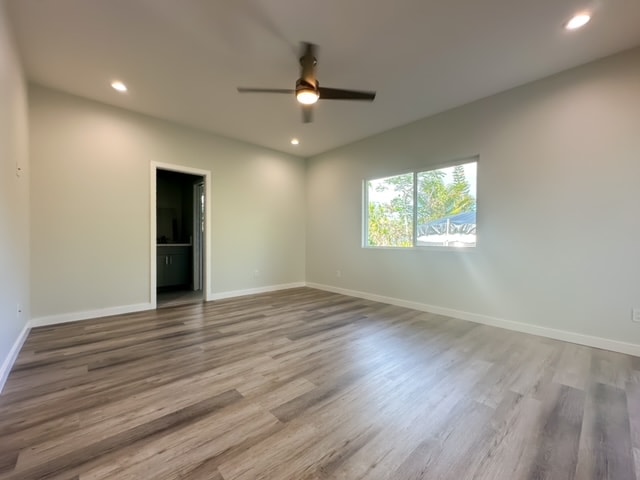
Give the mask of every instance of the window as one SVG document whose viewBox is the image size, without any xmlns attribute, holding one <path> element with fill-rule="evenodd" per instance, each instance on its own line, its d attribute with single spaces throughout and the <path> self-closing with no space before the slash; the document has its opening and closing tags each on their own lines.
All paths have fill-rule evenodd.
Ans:
<svg viewBox="0 0 640 480">
<path fill-rule="evenodd" d="M 393 176 L 365 181 L 365 223 L 364 247 L 424 247 L 433 246 L 456 247 L 476 247 L 476 193 L 477 161 L 466 160 L 441 168 L 411 172 Z"/>
</svg>

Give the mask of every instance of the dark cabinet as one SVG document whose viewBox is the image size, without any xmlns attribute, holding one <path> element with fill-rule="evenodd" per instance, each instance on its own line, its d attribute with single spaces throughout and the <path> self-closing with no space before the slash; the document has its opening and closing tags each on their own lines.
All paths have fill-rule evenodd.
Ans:
<svg viewBox="0 0 640 480">
<path fill-rule="evenodd" d="M 157 246 L 157 287 L 165 287 L 186 285 L 190 285 L 190 246 L 184 246 L 180 245 L 168 246 Z"/>
</svg>

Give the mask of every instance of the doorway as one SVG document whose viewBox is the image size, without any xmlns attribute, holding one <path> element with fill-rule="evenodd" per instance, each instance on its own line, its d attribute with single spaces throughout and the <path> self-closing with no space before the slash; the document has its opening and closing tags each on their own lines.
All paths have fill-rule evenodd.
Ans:
<svg viewBox="0 0 640 480">
<path fill-rule="evenodd" d="M 208 273 L 207 262 L 210 245 L 208 232 L 209 222 L 208 194 L 209 172 L 174 165 L 152 164 L 151 215 L 152 249 L 151 268 L 151 302 L 157 308 L 198 303 L 208 300 Z"/>
</svg>

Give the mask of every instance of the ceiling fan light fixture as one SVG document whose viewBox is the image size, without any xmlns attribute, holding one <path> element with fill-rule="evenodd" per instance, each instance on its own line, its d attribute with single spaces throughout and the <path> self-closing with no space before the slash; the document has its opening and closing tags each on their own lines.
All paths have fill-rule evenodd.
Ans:
<svg viewBox="0 0 640 480">
<path fill-rule="evenodd" d="M 319 94 L 314 90 L 310 88 L 303 88 L 296 91 L 296 97 L 298 102 L 305 105 L 309 105 L 313 104 L 317 102 L 319 98 Z"/>
<path fill-rule="evenodd" d="M 257 88 L 237 87 L 238 93 L 260 93 L 283 94 L 290 95 L 294 93 L 297 100 L 301 106 L 302 118 L 302 123 L 310 123 L 313 119 L 313 105 L 319 100 L 346 100 L 367 101 L 372 102 L 375 98 L 377 92 L 369 91 L 363 91 L 324 87 L 320 87 L 315 71 L 317 63 L 315 54 L 317 47 L 309 42 L 302 42 L 303 54 L 300 60 L 301 67 L 300 76 L 296 81 L 294 89 Z"/>
</svg>

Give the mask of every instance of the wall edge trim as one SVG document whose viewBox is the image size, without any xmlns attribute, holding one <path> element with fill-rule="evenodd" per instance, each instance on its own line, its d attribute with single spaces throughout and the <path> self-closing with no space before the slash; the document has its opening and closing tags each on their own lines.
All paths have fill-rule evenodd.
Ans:
<svg viewBox="0 0 640 480">
<path fill-rule="evenodd" d="M 257 294 L 266 293 L 295 288 L 306 287 L 306 282 L 293 282 L 293 283 L 273 285 L 269 286 L 238 290 L 231 291 L 215 292 L 211 294 L 208 300 L 212 301 Z"/>
<path fill-rule="evenodd" d="M 4 360 L 0 369 L 0 394 L 1 394 L 12 368 L 31 329 L 31 322 L 27 321 L 22 330 L 14 342 L 10 351 L 6 358 Z"/>
<path fill-rule="evenodd" d="M 83 311 L 59 314 L 52 315 L 33 318 L 31 321 L 32 328 L 78 321 L 138 312 L 146 310 L 150 310 L 154 308 L 151 302 L 136 304 L 112 307 Z"/>
<path fill-rule="evenodd" d="M 640 344 L 635 344 L 583 334 L 504 319 L 491 316 L 458 310 L 369 293 L 310 282 L 306 282 L 308 287 L 331 292 L 403 307 L 445 316 L 509 330 L 582 345 L 640 357 Z"/>
</svg>

